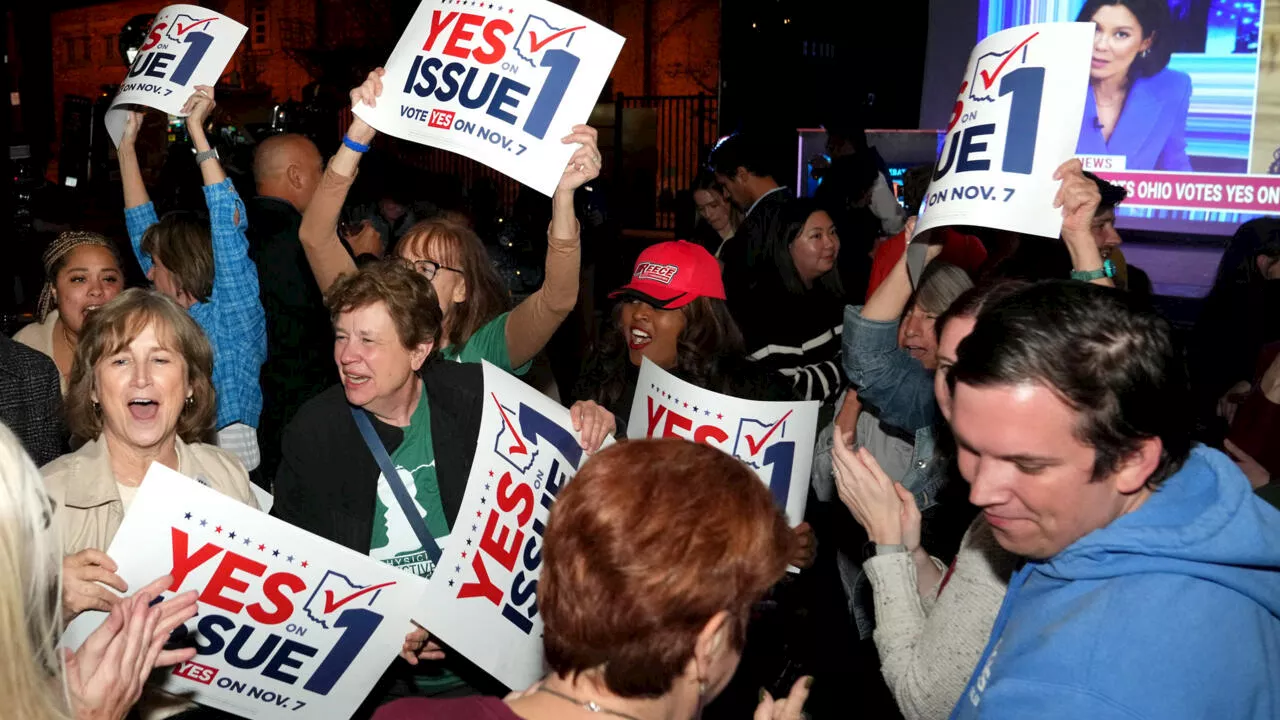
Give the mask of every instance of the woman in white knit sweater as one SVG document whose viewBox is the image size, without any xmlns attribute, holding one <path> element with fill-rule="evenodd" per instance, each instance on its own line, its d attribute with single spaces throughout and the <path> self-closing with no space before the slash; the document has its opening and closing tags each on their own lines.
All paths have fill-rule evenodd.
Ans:
<svg viewBox="0 0 1280 720">
<path fill-rule="evenodd" d="M 873 587 L 876 623 L 874 637 L 886 682 L 906 720 L 946 719 L 960 697 L 985 646 L 1011 576 L 1021 560 L 1000 548 L 981 514 L 970 524 L 950 569 L 921 549 L 921 516 L 912 494 L 893 478 L 887 476 L 865 448 L 852 449 L 852 437 L 845 437 L 832 449 L 838 495 L 876 545 L 876 553 L 863 566 Z M 968 290 L 936 321 L 938 369 L 935 378 L 935 394 L 944 418 L 950 419 L 950 397 L 945 384 L 946 370 L 954 363 L 959 342 L 971 332 L 980 309 L 1024 286 L 1020 283 L 1009 283 Z M 933 462 L 932 472 L 948 472 L 950 463 Z"/>
</svg>

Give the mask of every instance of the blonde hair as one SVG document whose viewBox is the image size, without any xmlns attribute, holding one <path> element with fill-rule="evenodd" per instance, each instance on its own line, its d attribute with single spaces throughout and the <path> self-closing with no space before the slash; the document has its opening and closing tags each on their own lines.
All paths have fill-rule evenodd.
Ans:
<svg viewBox="0 0 1280 720">
<path fill-rule="evenodd" d="M 52 507 L 43 487 L 41 476 L 16 437 L 8 428 L 0 423 L 0 658 L 0 699 L 5 705 L 5 716 L 34 720 L 68 720 L 72 717 L 65 689 L 58 642 L 61 631 L 60 610 L 61 555 L 56 535 L 51 528 Z"/>
</svg>

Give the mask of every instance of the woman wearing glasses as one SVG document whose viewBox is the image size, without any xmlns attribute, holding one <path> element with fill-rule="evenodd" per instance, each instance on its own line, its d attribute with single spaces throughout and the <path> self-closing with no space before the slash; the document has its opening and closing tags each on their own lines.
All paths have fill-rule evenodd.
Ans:
<svg viewBox="0 0 1280 720">
<path fill-rule="evenodd" d="M 394 253 L 432 281 L 444 316 L 439 352 L 446 358 L 462 362 L 490 361 L 505 370 L 522 374 L 576 304 L 580 261 L 580 232 L 573 205 L 573 191 L 599 174 L 601 159 L 596 143 L 596 130 L 581 124 L 561 142 L 580 144 L 571 158 L 553 196 L 544 285 L 512 310 L 509 294 L 478 236 L 470 229 L 445 219 L 420 221 L 397 242 Z M 342 247 L 336 231 L 340 210 L 355 177 L 359 160 L 377 132 L 360 118 L 355 116 L 342 145 L 329 163 L 321 183 L 305 213 L 299 235 L 320 289 L 325 292 L 341 274 L 355 271 L 355 263 Z M 373 107 L 382 91 L 383 68 L 378 68 L 350 94 L 353 106 L 359 101 Z"/>
</svg>

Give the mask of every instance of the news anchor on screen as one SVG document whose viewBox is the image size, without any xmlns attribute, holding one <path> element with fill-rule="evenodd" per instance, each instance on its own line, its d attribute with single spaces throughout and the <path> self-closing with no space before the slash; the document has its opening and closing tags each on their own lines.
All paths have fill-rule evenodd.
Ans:
<svg viewBox="0 0 1280 720">
<path fill-rule="evenodd" d="M 1183 171 L 1192 169 L 1186 150 L 1186 127 L 1192 87 L 1189 75 L 1167 68 L 1170 56 L 1164 36 L 1169 25 L 1169 13 L 1166 0 L 1088 0 L 1076 20 L 1096 23 L 1088 93 L 1076 154 L 1081 155 L 1123 155 L 1126 159 L 1125 170 Z"/>
</svg>

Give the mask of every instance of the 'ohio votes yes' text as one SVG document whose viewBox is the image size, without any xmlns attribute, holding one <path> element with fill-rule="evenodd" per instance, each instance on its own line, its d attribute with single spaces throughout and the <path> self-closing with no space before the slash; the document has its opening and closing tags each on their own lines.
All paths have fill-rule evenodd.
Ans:
<svg viewBox="0 0 1280 720">
<path fill-rule="evenodd" d="M 435 56 L 417 55 L 403 84 L 403 93 L 445 102 L 456 101 L 463 109 L 484 109 L 485 114 L 514 127 L 528 100 L 530 87 L 513 77 L 525 66 L 531 69 L 548 68 L 538 95 L 529 102 L 527 114 L 519 129 L 538 139 L 543 139 L 579 65 L 580 58 L 564 49 L 570 44 L 575 33 L 586 26 L 557 28 L 537 16 L 529 16 L 518 33 L 512 23 L 503 18 L 487 18 L 479 14 L 434 10 L 429 33 L 422 47 L 422 52 L 435 52 L 459 60 L 450 62 Z M 401 114 L 410 117 L 418 115 L 432 127 L 444 129 L 463 126 L 463 120 L 454 121 L 454 113 L 443 110 L 428 110 L 402 105 Z M 509 48 L 507 43 L 514 38 L 516 42 Z"/>
</svg>

